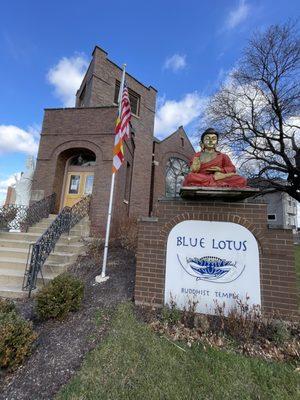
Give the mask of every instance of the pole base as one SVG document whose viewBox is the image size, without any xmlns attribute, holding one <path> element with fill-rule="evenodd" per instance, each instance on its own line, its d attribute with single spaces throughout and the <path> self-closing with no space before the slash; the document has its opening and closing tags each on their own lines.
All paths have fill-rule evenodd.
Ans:
<svg viewBox="0 0 300 400">
<path fill-rule="evenodd" d="M 95 282 L 98 283 L 102 283 L 108 280 L 109 278 L 109 276 L 101 277 L 103 276 L 99 275 L 95 277 Z"/>
</svg>

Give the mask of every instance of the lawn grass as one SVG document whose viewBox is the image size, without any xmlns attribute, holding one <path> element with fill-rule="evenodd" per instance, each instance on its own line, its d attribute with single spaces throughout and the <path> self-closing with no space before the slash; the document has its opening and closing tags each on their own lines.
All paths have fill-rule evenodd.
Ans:
<svg viewBox="0 0 300 400">
<path fill-rule="evenodd" d="M 182 344 L 178 344 L 185 350 L 179 348 L 164 338 L 156 335 L 144 324 L 137 321 L 133 313 L 131 304 L 123 303 L 118 309 L 114 318 L 106 341 L 88 355 L 80 371 L 61 391 L 57 396 L 55 400 L 91 400 L 118 399 L 150 400 L 162 399 L 166 400 L 201 399 L 237 399 L 246 400 L 250 399 L 271 400 L 297 399 L 300 395 L 299 386 L 299 372 L 295 372 L 293 367 L 288 364 L 268 363 L 263 361 L 209 348 L 205 350 L 201 345 L 194 345 L 190 348 Z"/>
<path fill-rule="evenodd" d="M 299 293 L 300 291 L 300 245 L 296 245 L 295 248 L 295 261 L 296 271 L 297 277 L 298 287 Z"/>
</svg>

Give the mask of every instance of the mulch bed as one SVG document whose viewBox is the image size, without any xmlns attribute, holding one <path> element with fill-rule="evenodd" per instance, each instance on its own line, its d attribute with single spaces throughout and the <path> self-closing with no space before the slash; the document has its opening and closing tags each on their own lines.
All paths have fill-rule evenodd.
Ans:
<svg viewBox="0 0 300 400">
<path fill-rule="evenodd" d="M 39 336 L 35 348 L 30 356 L 21 367 L 12 373 L 0 376 L 0 400 L 33 400 L 52 399 L 62 386 L 67 383 L 80 367 L 86 354 L 98 345 L 107 333 L 111 316 L 115 307 L 121 302 L 132 299 L 133 295 L 135 272 L 135 259 L 132 253 L 118 247 L 112 247 L 109 251 L 108 265 L 107 270 L 110 279 L 103 284 L 95 284 L 95 276 L 100 274 L 101 259 L 97 262 L 89 256 L 81 257 L 71 270 L 73 274 L 81 278 L 85 283 L 85 297 L 80 311 L 71 314 L 63 321 L 55 321 L 39 322 L 34 315 L 34 298 L 18 302 L 17 306 L 24 317 L 31 319 Z"/>
</svg>

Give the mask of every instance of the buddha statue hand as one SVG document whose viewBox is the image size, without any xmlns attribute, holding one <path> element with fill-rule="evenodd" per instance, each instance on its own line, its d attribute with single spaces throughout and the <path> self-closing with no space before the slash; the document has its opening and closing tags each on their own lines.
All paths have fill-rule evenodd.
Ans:
<svg viewBox="0 0 300 400">
<path fill-rule="evenodd" d="M 200 159 L 200 157 L 195 157 L 190 168 L 190 171 L 194 173 L 196 173 L 200 171 L 201 164 Z"/>
<path fill-rule="evenodd" d="M 222 169 L 218 166 L 213 166 L 211 167 L 206 169 L 206 172 L 210 173 L 221 172 L 222 172 Z"/>
<path fill-rule="evenodd" d="M 230 177 L 236 175 L 235 173 L 229 173 L 215 172 L 214 175 L 214 180 L 216 181 Z"/>
</svg>

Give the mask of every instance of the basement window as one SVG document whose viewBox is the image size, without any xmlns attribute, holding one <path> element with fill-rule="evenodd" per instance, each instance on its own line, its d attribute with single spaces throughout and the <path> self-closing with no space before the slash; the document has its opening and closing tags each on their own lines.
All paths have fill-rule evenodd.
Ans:
<svg viewBox="0 0 300 400">
<path fill-rule="evenodd" d="M 129 88 L 128 89 L 129 97 L 131 110 L 132 114 L 136 115 L 134 116 L 139 116 L 140 99 L 140 95 L 139 95 L 135 92 Z M 120 83 L 117 79 L 116 82 L 115 86 L 114 103 L 117 104 L 118 104 L 118 99 L 120 87 Z"/>
</svg>

